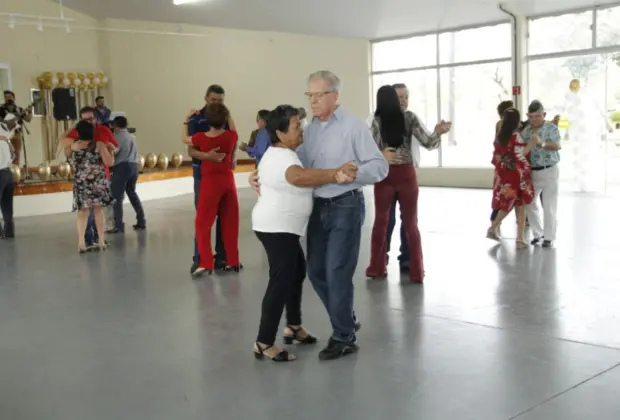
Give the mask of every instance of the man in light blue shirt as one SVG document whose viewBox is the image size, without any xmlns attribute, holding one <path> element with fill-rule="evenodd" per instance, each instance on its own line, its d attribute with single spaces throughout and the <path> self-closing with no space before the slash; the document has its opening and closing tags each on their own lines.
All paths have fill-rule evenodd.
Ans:
<svg viewBox="0 0 620 420">
<path fill-rule="evenodd" d="M 309 76 L 307 95 L 312 110 L 313 118 L 304 131 L 304 143 L 296 150 L 304 167 L 312 169 L 330 169 L 337 168 L 348 162 L 355 162 L 358 168 L 356 179 L 344 184 L 331 184 L 315 188 L 313 208 L 307 231 L 307 268 L 309 279 L 328 312 L 333 332 L 326 348 L 319 353 L 320 360 L 335 359 L 358 351 L 356 332 L 361 326 L 355 317 L 353 277 L 358 263 L 362 227 L 365 216 L 365 202 L 361 187 L 379 182 L 388 175 L 389 166 L 374 140 L 367 125 L 361 120 L 350 114 L 339 106 L 340 79 L 330 71 L 319 71 Z M 256 190 L 259 185 L 257 175 L 249 180 Z"/>
<path fill-rule="evenodd" d="M 530 124 L 523 130 L 521 134 L 526 144 L 532 136 L 536 136 L 536 146 L 532 149 L 530 157 L 535 198 L 531 204 L 526 206 L 527 217 L 533 234 L 532 245 L 536 245 L 542 241 L 542 247 L 551 247 L 556 237 L 556 215 L 559 190 L 559 169 L 561 142 L 561 138 L 558 127 L 551 122 L 545 121 L 546 113 L 541 101 L 535 100 L 528 106 L 528 117 Z M 543 211 L 544 230 L 541 221 L 538 199 L 542 193 L 544 197 Z"/>
</svg>

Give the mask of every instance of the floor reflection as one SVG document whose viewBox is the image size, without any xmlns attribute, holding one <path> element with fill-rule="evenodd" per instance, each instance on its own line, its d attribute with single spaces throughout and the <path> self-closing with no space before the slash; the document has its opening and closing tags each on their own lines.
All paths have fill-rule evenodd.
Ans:
<svg viewBox="0 0 620 420">
<path fill-rule="evenodd" d="M 0 417 L 25 419 L 107 418 L 163 419 L 235 418 L 270 419 L 275 417 L 361 419 L 414 417 L 424 419 L 469 418 L 492 420 L 512 418 L 564 392 L 570 395 L 578 384 L 598 381 L 598 375 L 620 362 L 620 335 L 617 331 L 620 260 L 618 256 L 620 221 L 615 215 L 620 200 L 566 195 L 560 198 L 557 249 L 515 249 L 514 218 L 508 217 L 502 231 L 507 239 L 497 243 L 485 239 L 489 210 L 489 191 L 421 189 L 419 217 L 427 278 L 424 286 L 409 284 L 396 265 L 399 235 L 394 234 L 388 280 L 366 280 L 363 270 L 368 262 L 372 224 L 372 189 L 366 190 L 368 207 L 356 279 L 356 311 L 363 326 L 359 334 L 361 349 L 357 355 L 334 363 L 318 363 L 319 347 L 294 347 L 298 362 L 284 366 L 254 360 L 251 353 L 258 326 L 262 297 L 267 283 L 268 267 L 262 247 L 251 230 L 249 216 L 255 197 L 251 190 L 239 191 L 242 211 L 240 249 L 245 269 L 242 273 L 208 276 L 194 282 L 188 274 L 193 252 L 193 198 L 188 196 L 145 203 L 149 221 L 148 231 L 111 237 L 111 247 L 105 253 L 76 254 L 74 214 L 17 220 L 19 237 L 13 242 L 0 241 L 0 336 L 0 357 L 11 362 L 0 365 L 0 395 L 11 395 L 11 405 L 0 404 Z M 324 341 L 330 334 L 329 319 L 309 282 L 304 284 L 303 322 Z M 444 204 L 459 203 L 458 210 Z"/>
</svg>

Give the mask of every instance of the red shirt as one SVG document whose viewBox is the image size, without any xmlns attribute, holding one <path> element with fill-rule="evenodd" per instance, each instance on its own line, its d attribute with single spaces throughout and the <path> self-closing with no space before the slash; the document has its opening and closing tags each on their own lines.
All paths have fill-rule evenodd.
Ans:
<svg viewBox="0 0 620 420">
<path fill-rule="evenodd" d="M 206 160 L 202 160 L 201 167 L 201 172 L 203 175 L 210 174 L 227 174 L 233 172 L 232 163 L 233 154 L 238 138 L 237 132 L 228 130 L 216 137 L 209 137 L 203 132 L 197 133 L 192 136 L 192 145 L 198 150 L 202 152 L 208 152 L 218 147 L 220 153 L 226 153 L 225 158 L 220 162 L 214 162 Z"/>
<path fill-rule="evenodd" d="M 111 130 L 107 126 L 96 124 L 95 125 L 94 141 L 100 141 L 106 143 L 111 143 L 118 148 L 118 143 L 115 138 Z M 68 133 L 68 137 L 72 138 L 75 140 L 79 140 L 79 135 L 76 128 L 72 128 Z M 106 177 L 110 180 L 110 174 L 109 169 L 105 164 L 104 166 L 106 173 Z"/>
</svg>

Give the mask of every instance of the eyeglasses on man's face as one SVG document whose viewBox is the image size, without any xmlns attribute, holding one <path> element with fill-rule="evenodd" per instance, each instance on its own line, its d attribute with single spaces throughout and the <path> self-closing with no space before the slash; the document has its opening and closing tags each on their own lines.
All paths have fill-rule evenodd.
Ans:
<svg viewBox="0 0 620 420">
<path fill-rule="evenodd" d="M 309 100 L 314 99 L 322 99 L 327 95 L 334 92 L 335 91 L 326 91 L 324 92 L 306 92 L 305 94 Z"/>
</svg>

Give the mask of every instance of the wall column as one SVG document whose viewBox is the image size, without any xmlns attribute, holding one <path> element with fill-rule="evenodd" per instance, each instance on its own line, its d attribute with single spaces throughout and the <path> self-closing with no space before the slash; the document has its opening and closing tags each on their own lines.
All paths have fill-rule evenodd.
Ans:
<svg viewBox="0 0 620 420">
<path fill-rule="evenodd" d="M 521 89 L 513 92 L 513 99 L 516 107 L 520 110 L 522 114 L 525 114 L 528 103 L 528 65 L 527 61 L 528 33 L 528 21 L 525 16 L 517 14 L 512 23 L 512 59 L 513 87 L 517 87 Z"/>
</svg>

